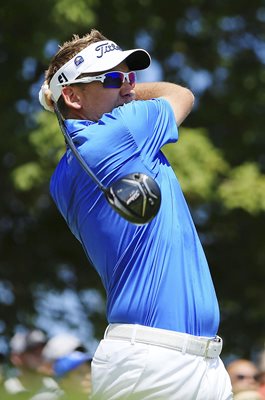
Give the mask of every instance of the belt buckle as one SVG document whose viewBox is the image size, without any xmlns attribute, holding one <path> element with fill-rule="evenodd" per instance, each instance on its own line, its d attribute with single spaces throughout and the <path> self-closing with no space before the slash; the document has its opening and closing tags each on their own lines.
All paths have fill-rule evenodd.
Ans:
<svg viewBox="0 0 265 400">
<path fill-rule="evenodd" d="M 222 338 L 216 335 L 213 340 L 218 343 L 222 343 Z"/>
<path fill-rule="evenodd" d="M 208 339 L 207 343 L 204 356 L 206 358 L 215 358 L 219 356 L 221 352 L 221 350 L 219 353 L 219 347 L 220 345 L 222 350 L 222 338 L 218 337 L 220 336 L 216 336 L 212 339 Z M 211 345 L 212 343 L 212 347 Z"/>
</svg>

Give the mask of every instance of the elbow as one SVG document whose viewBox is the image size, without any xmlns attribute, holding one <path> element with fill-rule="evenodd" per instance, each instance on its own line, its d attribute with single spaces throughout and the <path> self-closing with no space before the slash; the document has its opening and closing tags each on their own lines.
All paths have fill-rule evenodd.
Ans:
<svg viewBox="0 0 265 400">
<path fill-rule="evenodd" d="M 191 111 L 194 105 L 195 101 L 195 97 L 193 93 L 190 89 L 187 88 L 183 89 L 185 90 L 185 94 L 187 107 L 189 107 L 190 112 Z"/>
<path fill-rule="evenodd" d="M 188 88 L 183 88 L 182 96 L 182 100 L 181 107 L 176 108 L 175 110 L 175 114 L 176 122 L 178 126 L 183 122 L 190 113 L 194 105 L 195 99 L 195 97 L 191 90 L 187 89 Z"/>
</svg>

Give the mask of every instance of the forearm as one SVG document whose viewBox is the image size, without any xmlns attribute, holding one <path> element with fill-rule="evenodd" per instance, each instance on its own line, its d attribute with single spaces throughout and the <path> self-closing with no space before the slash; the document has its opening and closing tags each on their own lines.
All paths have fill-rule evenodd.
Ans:
<svg viewBox="0 0 265 400">
<path fill-rule="evenodd" d="M 148 82 L 146 83 L 137 83 L 135 87 L 136 97 L 137 100 L 147 100 L 153 98 L 163 97 L 167 95 L 172 91 L 174 91 L 179 90 L 181 94 L 183 88 L 180 86 L 167 82 Z"/>
<path fill-rule="evenodd" d="M 136 100 L 146 100 L 154 98 L 162 97 L 168 100 L 174 112 L 175 117 L 177 125 L 180 125 L 184 119 L 185 119 L 192 109 L 194 102 L 194 96 L 190 90 L 179 85 L 167 82 L 150 82 L 146 83 L 138 83 L 135 87 Z"/>
</svg>

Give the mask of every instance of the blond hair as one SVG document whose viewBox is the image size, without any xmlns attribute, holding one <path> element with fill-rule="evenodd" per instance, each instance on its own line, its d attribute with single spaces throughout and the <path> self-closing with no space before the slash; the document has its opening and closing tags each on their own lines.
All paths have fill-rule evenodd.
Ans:
<svg viewBox="0 0 265 400">
<path fill-rule="evenodd" d="M 45 73 L 45 78 L 44 87 L 48 87 L 44 91 L 44 95 L 46 108 L 53 112 L 53 104 L 52 95 L 50 90 L 48 86 L 52 78 L 57 71 L 65 64 L 70 60 L 78 53 L 85 48 L 92 44 L 104 40 L 108 39 L 96 29 L 92 29 L 90 33 L 87 34 L 80 38 L 78 34 L 74 34 L 71 40 L 66 42 L 60 47 L 58 51 L 52 59 L 50 63 L 49 67 Z M 66 118 L 68 110 L 62 97 L 60 97 L 57 103 L 60 111 L 65 118 Z"/>
<path fill-rule="evenodd" d="M 103 40 L 107 40 L 107 38 L 101 34 L 98 30 L 92 29 L 90 33 L 87 34 L 80 38 L 78 34 L 74 34 L 72 39 L 70 41 L 66 41 L 59 49 L 58 51 L 52 59 L 49 67 L 45 74 L 45 79 L 47 82 L 49 84 L 53 76 L 58 70 L 78 53 L 85 48 L 92 44 Z"/>
</svg>

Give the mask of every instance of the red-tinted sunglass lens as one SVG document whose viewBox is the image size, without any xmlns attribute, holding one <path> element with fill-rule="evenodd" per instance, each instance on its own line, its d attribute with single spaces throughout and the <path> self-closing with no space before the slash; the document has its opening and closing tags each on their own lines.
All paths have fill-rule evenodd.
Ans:
<svg viewBox="0 0 265 400">
<path fill-rule="evenodd" d="M 135 72 L 130 72 L 129 75 L 129 81 L 131 85 L 135 84 L 136 80 L 136 76 Z"/>
</svg>

